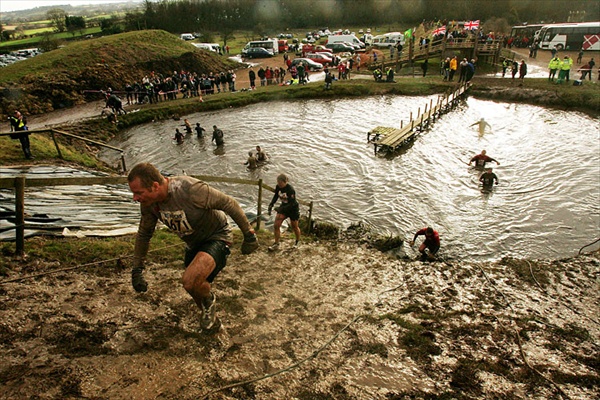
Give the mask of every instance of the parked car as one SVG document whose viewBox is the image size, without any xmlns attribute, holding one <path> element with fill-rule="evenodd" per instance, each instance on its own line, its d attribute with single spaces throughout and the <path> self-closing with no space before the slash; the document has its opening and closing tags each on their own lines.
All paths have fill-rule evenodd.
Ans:
<svg viewBox="0 0 600 400">
<path fill-rule="evenodd" d="M 311 71 L 320 71 L 323 69 L 323 65 L 319 63 L 308 58 L 295 58 L 291 63 L 292 66 L 296 66 L 300 63 L 302 63 Z"/>
<path fill-rule="evenodd" d="M 330 43 L 326 44 L 326 48 L 327 48 L 331 49 L 334 53 L 343 52 L 347 52 L 354 53 L 355 50 L 354 47 L 349 46 L 345 44 L 339 42 L 337 43 Z"/>
<path fill-rule="evenodd" d="M 266 58 L 273 57 L 274 53 L 264 48 L 260 47 L 251 47 L 246 49 L 242 50 L 242 57 L 249 58 Z"/>
<path fill-rule="evenodd" d="M 321 64 L 325 66 L 330 65 L 331 65 L 332 61 L 333 61 L 331 57 L 327 56 L 327 54 L 325 53 L 307 53 L 305 57 Z"/>
<path fill-rule="evenodd" d="M 315 45 L 314 48 L 313 52 L 315 53 L 324 52 L 329 53 L 333 53 L 333 51 L 331 49 L 327 48 L 323 45 Z"/>
</svg>

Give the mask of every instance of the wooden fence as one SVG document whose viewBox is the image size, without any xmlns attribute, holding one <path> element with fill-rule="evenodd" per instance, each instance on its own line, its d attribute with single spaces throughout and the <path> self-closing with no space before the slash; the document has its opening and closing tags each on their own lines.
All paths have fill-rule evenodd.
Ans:
<svg viewBox="0 0 600 400">
<path fill-rule="evenodd" d="M 59 158 L 64 159 L 60 148 L 59 143 L 56 139 L 57 134 L 72 138 L 81 140 L 88 143 L 98 146 L 110 149 L 118 152 L 121 154 L 121 158 L 122 170 L 125 171 L 127 170 L 124 157 L 124 152 L 122 149 L 100 142 L 87 138 L 66 132 L 54 129 L 38 129 L 26 131 L 30 134 L 35 134 L 50 133 L 52 139 L 55 145 L 57 152 Z M 0 133 L 0 136 L 8 136 L 12 133 Z"/>
<path fill-rule="evenodd" d="M 5 178 L 0 178 L 0 189 L 14 189 L 15 193 L 15 212 L 16 246 L 16 253 L 20 255 L 24 255 L 25 229 L 25 187 L 63 186 L 72 185 L 84 186 L 97 185 L 122 184 L 127 184 L 127 178 L 123 176 L 118 177 L 85 177 L 53 178 L 27 178 L 23 177 Z M 274 188 L 263 183 L 262 179 L 257 180 L 250 180 L 235 178 L 207 176 L 203 175 L 194 175 L 193 177 L 206 182 L 214 182 L 233 183 L 249 185 L 257 185 L 258 191 L 256 229 L 259 230 L 261 226 L 262 204 L 262 191 L 264 189 L 274 192 Z M 299 203 L 308 207 L 308 231 L 312 231 L 312 221 L 313 201 L 307 202 L 302 200 L 298 200 Z"/>
</svg>

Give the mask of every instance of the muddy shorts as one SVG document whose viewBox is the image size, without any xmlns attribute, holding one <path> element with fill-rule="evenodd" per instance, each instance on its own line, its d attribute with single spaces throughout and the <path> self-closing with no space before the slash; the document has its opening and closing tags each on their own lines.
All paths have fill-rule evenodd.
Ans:
<svg viewBox="0 0 600 400">
<path fill-rule="evenodd" d="M 290 218 L 290 220 L 294 221 L 298 221 L 300 217 L 299 207 L 297 206 L 291 206 L 286 204 L 284 205 L 282 204 L 281 206 L 276 208 L 275 211 L 278 213 L 283 214 L 286 218 Z"/>
<path fill-rule="evenodd" d="M 184 263 L 186 269 L 199 252 L 204 252 L 210 255 L 215 260 L 216 266 L 212 273 L 208 276 L 207 280 L 210 284 L 223 268 L 225 268 L 227 258 L 230 253 L 229 246 L 225 242 L 218 240 L 213 240 L 200 243 L 192 248 L 186 248 Z"/>
<path fill-rule="evenodd" d="M 424 243 L 426 247 L 430 252 L 432 254 L 436 254 L 438 251 L 440 247 L 440 245 L 432 241 L 430 241 L 426 240 Z"/>
</svg>

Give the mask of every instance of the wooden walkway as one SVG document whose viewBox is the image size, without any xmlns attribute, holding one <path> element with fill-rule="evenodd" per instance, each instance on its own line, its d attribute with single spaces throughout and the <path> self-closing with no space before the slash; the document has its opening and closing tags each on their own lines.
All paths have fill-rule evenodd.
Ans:
<svg viewBox="0 0 600 400">
<path fill-rule="evenodd" d="M 387 67 L 395 67 L 397 72 L 402 66 L 427 59 L 440 57 L 443 58 L 447 56 L 460 55 L 459 62 L 461 58 L 476 59 L 483 57 L 490 58 L 491 63 L 496 63 L 502 49 L 502 41 L 496 40 L 489 42 L 483 42 L 473 38 L 448 40 L 444 39 L 435 41 L 426 46 L 421 46 L 413 40 L 407 43 L 401 54 L 394 52 L 394 57 L 387 57 L 384 52 L 383 59 L 375 63 L 370 63 L 369 68 L 372 70 L 379 67 L 383 70 Z M 435 67 L 431 64 L 430 67 Z"/>
<path fill-rule="evenodd" d="M 386 152 L 393 152 L 413 139 L 417 134 L 425 129 L 438 118 L 456 106 L 460 97 L 467 91 L 471 84 L 469 82 L 461 84 L 456 90 L 446 96 L 440 96 L 435 105 L 431 99 L 430 103 L 425 105 L 424 112 L 419 108 L 416 118 L 413 119 L 412 111 L 411 113 L 410 120 L 405 126 L 401 120 L 400 128 L 385 127 L 381 126 L 375 128 L 368 132 L 367 137 L 367 141 L 374 144 L 375 154 L 379 151 Z"/>
</svg>

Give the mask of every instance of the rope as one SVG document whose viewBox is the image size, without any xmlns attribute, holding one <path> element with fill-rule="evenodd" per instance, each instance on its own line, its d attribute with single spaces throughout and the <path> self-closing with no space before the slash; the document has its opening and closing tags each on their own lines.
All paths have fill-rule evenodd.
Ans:
<svg viewBox="0 0 600 400">
<path fill-rule="evenodd" d="M 562 396 L 566 399 L 571 399 L 554 381 L 547 377 L 529 363 L 529 361 L 523 349 L 522 345 L 522 341 L 520 335 L 519 330 L 515 328 L 515 332 L 517 340 L 517 344 L 522 358 L 527 367 L 543 379 L 555 387 Z M 481 266 L 477 264 L 476 265 L 490 285 L 494 288 L 495 291 L 502 295 L 506 303 L 513 312 L 515 312 L 511 304 L 506 297 L 503 292 L 498 289 L 487 275 Z M 495 318 L 506 331 L 511 331 L 499 318 L 495 317 Z"/>
<path fill-rule="evenodd" d="M 588 247 L 600 241 L 600 238 L 591 243 L 586 245 L 581 248 L 580 249 L 578 254 L 580 255 L 582 254 L 582 250 L 586 247 Z"/>
<path fill-rule="evenodd" d="M 357 315 L 345 326 L 341 329 L 330 339 L 310 355 L 299 361 L 287 367 L 271 373 L 255 378 L 235 383 L 218 388 L 211 391 L 202 396 L 201 399 L 207 399 L 211 395 L 226 390 L 267 379 L 289 371 L 296 368 L 315 357 L 337 339 L 341 334 L 362 317 L 362 315 Z"/>
<path fill-rule="evenodd" d="M 73 270 L 89 266 L 97 265 L 124 259 L 133 258 L 133 254 L 121 257 L 93 262 L 85 264 L 81 264 L 76 266 L 63 268 L 55 270 L 33 274 L 17 278 L 0 281 L 0 285 L 8 283 L 21 281 L 47 275 L 55 274 L 61 272 Z M 169 248 L 183 245 L 183 243 L 179 243 L 167 246 L 149 251 L 150 252 L 155 252 Z"/>
<path fill-rule="evenodd" d="M 209 396 L 225 390 L 230 389 L 248 384 L 253 383 L 273 377 L 292 370 L 300 366 L 306 362 L 316 357 L 326 348 L 338 338 L 342 333 L 348 329 L 361 318 L 366 315 L 357 315 L 325 343 L 310 355 L 299 361 L 287 367 L 271 373 L 258 377 L 235 383 L 224 386 L 213 390 L 200 397 L 202 399 L 207 399 Z M 397 290 L 404 285 L 404 277 L 401 277 L 403 283 L 392 288 L 381 291 L 377 296 L 378 300 L 385 293 Z"/>
</svg>

